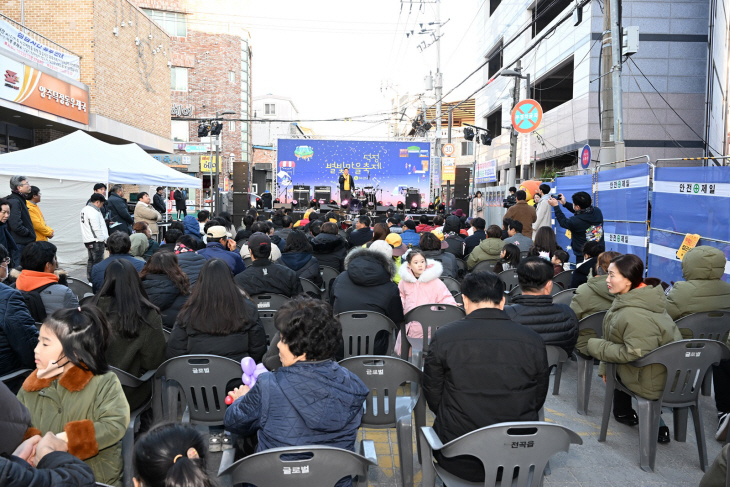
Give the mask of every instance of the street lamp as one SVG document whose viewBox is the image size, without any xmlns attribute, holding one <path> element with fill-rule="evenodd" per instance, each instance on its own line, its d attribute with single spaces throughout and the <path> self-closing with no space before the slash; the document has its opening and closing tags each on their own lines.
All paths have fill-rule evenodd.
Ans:
<svg viewBox="0 0 730 487">
<path fill-rule="evenodd" d="M 217 216 L 220 213 L 219 208 L 220 197 L 219 186 L 220 160 L 221 144 L 220 131 L 223 129 L 221 128 L 216 136 L 217 137 L 216 152 L 216 163 L 215 180 L 210 182 L 215 185 L 211 188 L 212 204 L 212 213 Z M 222 120 L 222 115 L 235 115 L 236 111 L 227 110 L 222 111 L 216 111 L 216 115 L 215 120 L 217 121 Z M 211 137 L 211 143 L 212 141 L 212 135 Z"/>
<path fill-rule="evenodd" d="M 510 77 L 516 78 L 513 99 L 513 110 L 519 101 L 520 93 L 518 79 L 526 79 L 526 94 L 529 99 L 530 81 L 530 74 L 522 74 L 521 63 L 518 59 L 516 69 L 503 69 L 499 74 L 499 76 Z M 511 127 L 510 142 L 510 163 L 507 183 L 509 188 L 515 186 L 516 172 L 516 164 L 517 132 L 514 126 Z"/>
</svg>

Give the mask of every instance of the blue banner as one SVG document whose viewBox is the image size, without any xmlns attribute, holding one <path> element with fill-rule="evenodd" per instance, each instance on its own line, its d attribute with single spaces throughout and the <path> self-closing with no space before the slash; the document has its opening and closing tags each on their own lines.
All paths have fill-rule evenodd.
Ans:
<svg viewBox="0 0 730 487">
<path fill-rule="evenodd" d="M 421 195 L 421 206 L 426 206 L 429 202 L 431 144 L 427 142 L 401 142 L 333 140 L 289 139 L 278 139 L 277 156 L 277 169 L 278 196 L 283 202 L 286 194 L 288 200 L 292 200 L 292 190 L 294 185 L 305 185 L 310 187 L 310 199 L 313 194 L 315 186 L 330 186 L 332 199 L 339 201 L 339 175 L 347 167 L 354 181 L 353 197 L 357 197 L 360 189 L 368 187 L 375 191 L 376 201 L 382 201 L 384 205 L 395 205 L 400 201 L 405 202 L 407 188 L 412 187 L 419 188 Z"/>
<path fill-rule="evenodd" d="M 555 183 L 556 191 L 554 194 L 563 194 L 567 202 L 571 202 L 572 194 L 582 191 L 592 195 L 592 175 L 577 175 L 579 176 L 561 177 L 557 178 Z M 557 244 L 569 253 L 571 262 L 576 262 L 575 256 L 570 245 L 571 240 L 566 234 L 566 230 L 561 227 L 555 219 L 555 227 Z M 560 207 L 566 217 L 572 216 L 572 213 L 563 207 Z"/>
</svg>

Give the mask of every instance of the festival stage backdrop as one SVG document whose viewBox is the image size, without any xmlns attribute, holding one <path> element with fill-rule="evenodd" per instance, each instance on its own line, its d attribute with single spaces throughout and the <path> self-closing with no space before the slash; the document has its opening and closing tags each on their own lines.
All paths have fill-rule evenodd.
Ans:
<svg viewBox="0 0 730 487">
<path fill-rule="evenodd" d="M 277 170 L 278 196 L 283 203 L 285 193 L 287 201 L 291 201 L 293 185 L 310 185 L 310 199 L 313 195 L 315 186 L 331 186 L 331 197 L 337 201 L 339 197 L 339 174 L 348 167 L 357 189 L 367 186 L 377 188 L 376 199 L 387 205 L 396 205 L 399 200 L 405 202 L 405 194 L 408 187 L 418 187 L 421 194 L 421 202 L 423 206 L 429 204 L 429 196 L 431 143 L 427 142 L 404 142 L 333 140 L 278 139 L 277 158 Z"/>
</svg>

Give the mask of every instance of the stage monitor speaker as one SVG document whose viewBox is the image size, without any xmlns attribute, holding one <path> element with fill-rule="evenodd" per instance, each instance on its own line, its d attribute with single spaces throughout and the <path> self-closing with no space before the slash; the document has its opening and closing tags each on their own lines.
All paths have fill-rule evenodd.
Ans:
<svg viewBox="0 0 730 487">
<path fill-rule="evenodd" d="M 322 200 L 329 202 L 331 199 L 331 186 L 315 186 L 314 193 L 314 197 L 318 202 Z"/>
<path fill-rule="evenodd" d="M 388 211 L 389 210 L 393 210 L 395 213 L 395 208 L 391 206 L 382 206 L 378 205 L 377 207 L 376 205 L 376 212 L 380 213 L 384 213 Z"/>
<path fill-rule="evenodd" d="M 454 194 L 454 198 L 468 198 L 469 184 L 471 173 L 471 169 L 464 167 L 457 167 L 455 170 Z"/>
<path fill-rule="evenodd" d="M 291 210 L 293 206 L 291 203 L 273 203 L 273 208 L 276 209 Z"/>
<path fill-rule="evenodd" d="M 308 207 L 309 202 L 310 198 L 310 186 L 306 185 L 295 185 L 293 188 L 293 200 L 297 200 L 296 207 L 299 208 L 304 208 Z"/>
<path fill-rule="evenodd" d="M 469 199 L 467 198 L 455 198 L 454 201 L 454 206 L 450 210 L 454 211 L 457 209 L 461 209 L 465 215 L 469 215 Z"/>
<path fill-rule="evenodd" d="M 410 210 L 410 209 L 414 208 L 413 203 L 416 203 L 416 208 L 420 208 L 421 204 L 421 197 L 420 193 L 408 193 L 406 196 L 406 203 L 405 201 L 406 210 Z"/>
</svg>

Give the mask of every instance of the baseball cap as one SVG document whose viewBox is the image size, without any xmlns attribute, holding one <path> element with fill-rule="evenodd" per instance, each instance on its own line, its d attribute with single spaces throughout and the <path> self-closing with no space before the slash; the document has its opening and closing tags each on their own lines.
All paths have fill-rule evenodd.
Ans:
<svg viewBox="0 0 730 487">
<path fill-rule="evenodd" d="M 213 226 L 208 229 L 206 233 L 207 237 L 210 237 L 214 239 L 218 239 L 229 236 L 228 232 L 226 228 L 222 226 Z"/>
<path fill-rule="evenodd" d="M 406 246 L 402 244 L 402 239 L 400 235 L 393 233 L 391 233 L 386 236 L 385 242 L 390 245 L 393 249 L 392 254 L 397 257 L 398 256 L 402 256 L 407 250 Z"/>
<path fill-rule="evenodd" d="M 261 232 L 255 232 L 249 237 L 248 244 L 249 248 L 262 245 L 267 244 L 271 245 L 271 239 L 265 234 Z"/>
</svg>

